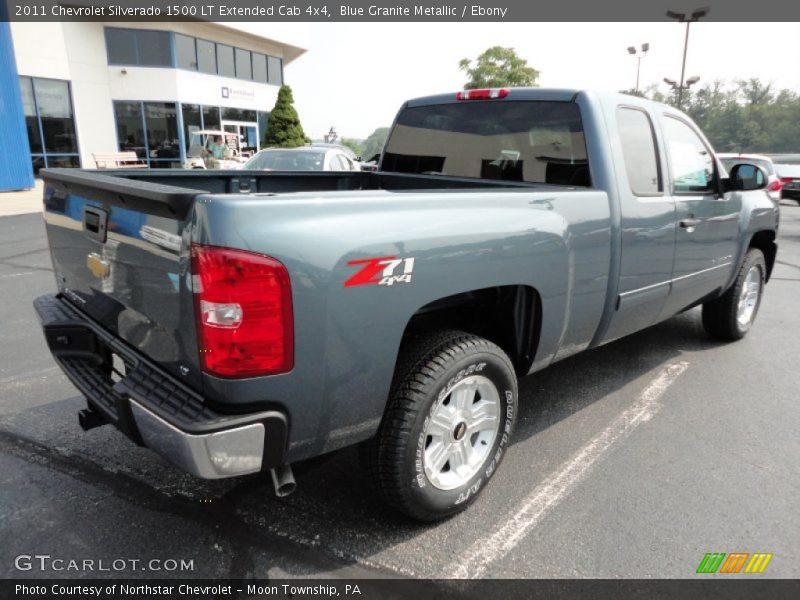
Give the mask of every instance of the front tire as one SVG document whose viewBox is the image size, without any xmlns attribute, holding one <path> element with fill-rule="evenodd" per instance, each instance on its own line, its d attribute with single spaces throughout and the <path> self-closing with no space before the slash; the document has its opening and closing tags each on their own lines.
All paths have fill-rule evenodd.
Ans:
<svg viewBox="0 0 800 600">
<path fill-rule="evenodd" d="M 724 340 L 737 340 L 743 338 L 751 328 L 759 309 L 767 273 L 764 256 L 760 249 L 750 248 L 747 253 L 734 283 L 721 297 L 703 305 L 702 318 L 704 328 L 711 337 Z"/>
<path fill-rule="evenodd" d="M 456 514 L 471 504 L 495 472 L 507 449 L 517 413 L 517 379 L 510 359 L 499 347 L 485 339 L 467 333 L 450 331 L 426 335 L 409 340 L 402 348 L 386 412 L 377 436 L 366 448 L 367 460 L 374 461 L 371 470 L 381 495 L 388 504 L 414 519 L 432 521 Z"/>
</svg>

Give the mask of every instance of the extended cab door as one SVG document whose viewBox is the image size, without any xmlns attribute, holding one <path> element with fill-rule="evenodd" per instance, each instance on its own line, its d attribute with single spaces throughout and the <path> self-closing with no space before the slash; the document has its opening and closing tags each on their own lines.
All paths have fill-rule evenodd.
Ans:
<svg viewBox="0 0 800 600">
<path fill-rule="evenodd" d="M 664 186 L 665 163 L 660 151 L 652 116 L 644 107 L 633 104 L 612 107 L 618 136 L 612 136 L 612 149 L 615 157 L 620 206 L 620 273 L 616 310 L 603 339 L 609 341 L 642 329 L 654 323 L 661 313 L 669 293 L 673 267 L 676 219 L 674 200 Z"/>
<path fill-rule="evenodd" d="M 662 127 L 669 167 L 669 188 L 675 202 L 677 217 L 675 252 L 671 291 L 661 316 L 665 318 L 677 313 L 721 289 L 729 281 L 736 255 L 741 198 L 740 194 L 719 195 L 718 190 L 718 170 L 713 153 L 708 144 L 689 122 L 672 115 L 663 115 Z"/>
</svg>

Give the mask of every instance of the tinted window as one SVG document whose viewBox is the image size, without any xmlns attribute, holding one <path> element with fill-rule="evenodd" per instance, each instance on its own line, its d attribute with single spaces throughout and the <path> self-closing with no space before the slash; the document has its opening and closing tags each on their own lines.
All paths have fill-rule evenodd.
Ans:
<svg viewBox="0 0 800 600">
<path fill-rule="evenodd" d="M 45 153 L 78 153 L 77 140 L 73 118 L 69 87 L 66 81 L 43 79 L 35 79 L 34 84 L 35 96 L 41 122 Z"/>
<path fill-rule="evenodd" d="M 217 62 L 219 75 L 227 77 L 235 77 L 234 50 L 231 46 L 227 46 L 222 44 L 217 44 Z"/>
<path fill-rule="evenodd" d="M 265 55 L 256 53 L 252 53 L 253 80 L 262 83 L 267 83 L 267 59 Z"/>
<path fill-rule="evenodd" d="M 237 48 L 235 50 L 235 59 L 236 75 L 238 78 L 250 80 L 253 78 L 250 54 L 251 52 Z"/>
<path fill-rule="evenodd" d="M 222 110 L 222 119 L 228 121 L 238 121 L 255 122 L 257 119 L 257 115 L 256 111 L 252 110 L 223 107 Z"/>
<path fill-rule="evenodd" d="M 712 155 L 695 132 L 685 123 L 674 118 L 668 117 L 664 119 L 664 132 L 668 154 L 670 159 L 671 177 L 674 193 L 701 193 L 711 191 L 714 177 L 714 167 Z"/>
<path fill-rule="evenodd" d="M 177 65 L 180 68 L 195 70 L 198 68 L 195 42 L 195 38 L 190 37 L 178 34 L 175 34 L 175 50 Z"/>
<path fill-rule="evenodd" d="M 653 131 L 650 120 L 646 113 L 640 110 L 625 108 L 620 108 L 617 112 L 617 123 L 625 161 L 627 175 L 631 190 L 635 194 L 644 195 L 658 193 L 660 189 L 658 161 Z"/>
<path fill-rule="evenodd" d="M 266 130 L 269 116 L 269 112 L 258 112 L 257 116 L 258 120 L 259 135 L 260 145 L 263 146 L 267 145 L 266 142 Z"/>
<path fill-rule="evenodd" d="M 135 151 L 138 157 L 142 159 L 146 158 L 144 131 L 141 106 L 141 102 L 115 102 L 114 106 L 117 131 L 117 137 L 120 151 Z"/>
<path fill-rule="evenodd" d="M 137 31 L 136 34 L 139 60 L 138 64 L 145 66 L 172 66 L 172 61 L 170 45 L 170 33 L 161 31 Z"/>
<path fill-rule="evenodd" d="M 105 33 L 109 64 L 129 65 L 133 65 L 137 64 L 136 38 L 134 30 L 111 28 L 106 28 Z"/>
<path fill-rule="evenodd" d="M 398 116 L 396 124 L 387 143 L 382 168 L 389 171 L 438 174 L 475 178 L 548 183 L 577 186 L 590 186 L 590 180 L 586 150 L 579 110 L 575 103 L 531 101 L 471 101 L 403 109 Z"/>
<path fill-rule="evenodd" d="M 184 129 L 184 140 L 187 151 L 192 144 L 201 145 L 200 135 L 193 135 L 198 131 L 202 129 L 201 113 L 201 109 L 199 105 L 187 104 L 183 104 L 181 108 L 182 110 L 182 117 Z"/>
<path fill-rule="evenodd" d="M 31 153 L 42 153 L 42 145 L 37 116 L 31 78 L 27 77 L 20 77 L 20 83 L 22 95 L 22 100 L 30 149 Z"/>
<path fill-rule="evenodd" d="M 268 83 L 275 85 L 282 85 L 282 63 L 281 59 L 270 56 L 268 58 Z"/>
<path fill-rule="evenodd" d="M 149 154 L 151 160 L 175 159 L 180 157 L 179 139 L 178 132 L 176 105 L 172 103 L 152 103 L 146 102 L 144 105 L 145 121 Z"/>
<path fill-rule="evenodd" d="M 221 127 L 219 107 L 213 107 L 205 106 L 202 108 L 203 124 L 203 129 L 214 129 L 219 130 Z"/>
<path fill-rule="evenodd" d="M 197 50 L 198 70 L 204 73 L 214 74 L 217 72 L 216 59 L 216 45 L 211 42 L 203 40 L 197 40 Z"/>
</svg>

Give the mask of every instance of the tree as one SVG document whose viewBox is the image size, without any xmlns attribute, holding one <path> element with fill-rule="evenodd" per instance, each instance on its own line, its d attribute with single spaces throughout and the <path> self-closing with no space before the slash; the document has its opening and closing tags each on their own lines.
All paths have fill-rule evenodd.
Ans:
<svg viewBox="0 0 800 600">
<path fill-rule="evenodd" d="M 518 56 L 513 48 L 495 46 L 486 50 L 473 61 L 465 58 L 459 62 L 459 69 L 466 72 L 468 79 L 465 89 L 523 86 L 536 86 L 539 75 L 539 71 L 529 66 L 526 60 Z"/>
<path fill-rule="evenodd" d="M 341 138 L 340 144 L 348 148 L 353 151 L 356 156 L 362 156 L 362 148 L 361 144 L 358 140 L 351 138 Z"/>
<path fill-rule="evenodd" d="M 389 131 L 389 127 L 381 127 L 372 132 L 362 144 L 362 156 L 364 160 L 368 160 L 376 154 L 380 154 L 382 151 L 387 139 Z"/>
<path fill-rule="evenodd" d="M 293 104 L 293 97 L 291 88 L 287 85 L 282 85 L 279 91 L 275 106 L 269 115 L 264 139 L 262 145 L 266 146 L 292 148 L 305 145 L 308 141 L 304 132 L 296 110 Z"/>
</svg>

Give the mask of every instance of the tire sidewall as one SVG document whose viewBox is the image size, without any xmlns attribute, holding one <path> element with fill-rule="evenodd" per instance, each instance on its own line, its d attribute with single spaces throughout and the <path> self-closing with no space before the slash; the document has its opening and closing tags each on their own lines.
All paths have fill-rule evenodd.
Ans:
<svg viewBox="0 0 800 600">
<path fill-rule="evenodd" d="M 443 516 L 461 510 L 471 503 L 495 473 L 504 456 L 511 438 L 517 411 L 517 379 L 505 358 L 491 352 L 479 351 L 457 359 L 444 369 L 429 388 L 425 390 L 426 396 L 425 406 L 420 410 L 415 420 L 410 434 L 406 468 L 411 477 L 409 482 L 410 492 L 415 502 L 424 505 L 429 511 Z M 432 415 L 457 383 L 472 375 L 480 375 L 489 379 L 496 386 L 501 405 L 497 433 L 493 445 L 477 473 L 462 486 L 449 490 L 439 489 L 430 482 L 424 470 L 425 431 Z"/>
<path fill-rule="evenodd" d="M 742 337 L 750 330 L 756 319 L 759 311 L 763 296 L 766 276 L 766 263 L 763 254 L 754 252 L 748 258 L 743 266 L 740 278 L 735 289 L 734 306 L 737 307 L 733 315 L 734 325 Z M 760 278 L 759 294 L 752 317 L 747 325 L 742 327 L 738 320 L 738 298 L 739 299 L 748 274 L 754 266 L 758 267 Z"/>
</svg>

